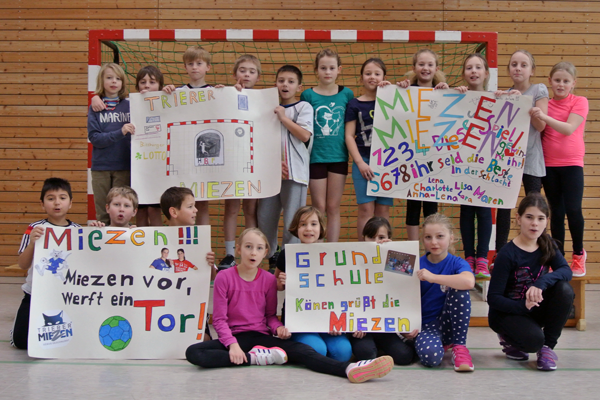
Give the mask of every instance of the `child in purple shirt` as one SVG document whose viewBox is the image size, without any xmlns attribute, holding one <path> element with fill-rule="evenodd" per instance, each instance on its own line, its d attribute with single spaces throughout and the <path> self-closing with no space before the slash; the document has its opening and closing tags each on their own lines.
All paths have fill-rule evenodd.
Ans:
<svg viewBox="0 0 600 400">
<path fill-rule="evenodd" d="M 269 250 L 268 242 L 264 234 L 256 228 L 249 228 L 242 233 L 236 245 L 236 251 L 241 257 L 240 265 L 220 272 L 215 279 L 213 303 L 213 320 L 219 339 L 195 344 L 189 347 L 186 352 L 186 357 L 189 362 L 206 368 L 257 365 L 283 364 L 288 361 L 302 364 L 314 371 L 348 378 L 352 383 L 359 383 L 387 375 L 393 367 L 393 359 L 388 356 L 353 363 L 337 361 L 319 354 L 311 347 L 305 344 L 288 340 L 292 335 L 276 317 L 277 297 L 277 283 L 275 277 L 261 269 L 260 265 Z"/>
</svg>

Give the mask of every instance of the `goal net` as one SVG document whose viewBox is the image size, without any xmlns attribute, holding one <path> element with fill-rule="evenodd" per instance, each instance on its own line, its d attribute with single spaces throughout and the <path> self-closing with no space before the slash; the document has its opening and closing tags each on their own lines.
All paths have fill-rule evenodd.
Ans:
<svg viewBox="0 0 600 400">
<path fill-rule="evenodd" d="M 296 65 L 303 73 L 303 88 L 309 88 L 318 84 L 314 69 L 314 57 L 320 49 L 331 48 L 338 53 L 342 61 L 342 71 L 336 83 L 351 88 L 356 96 L 360 96 L 362 86 L 359 79 L 361 65 L 368 58 L 377 57 L 383 60 L 387 68 L 387 80 L 394 82 L 404 79 L 405 74 L 412 69 L 412 55 L 421 48 L 430 48 L 438 54 L 440 67 L 446 75 L 448 84 L 452 87 L 463 85 L 461 74 L 463 62 L 467 55 L 478 52 L 486 56 L 490 69 L 489 91 L 497 89 L 497 34 L 488 32 L 422 31 L 352 31 L 264 30 L 90 30 L 89 75 L 89 94 L 95 90 L 96 77 L 101 65 L 108 62 L 118 62 L 126 71 L 128 90 L 135 93 L 135 77 L 141 66 L 152 65 L 158 67 L 164 75 L 166 84 L 183 85 L 189 82 L 183 64 L 182 55 L 189 46 L 199 45 L 212 54 L 212 66 L 205 79 L 208 84 L 234 85 L 233 66 L 239 55 L 250 54 L 257 56 L 262 66 L 262 73 L 255 89 L 273 87 L 277 69 L 286 64 Z M 342 218 L 341 240 L 356 240 L 356 216 L 357 208 L 351 176 L 348 176 L 341 208 Z M 406 239 L 406 234 L 404 229 L 405 201 L 397 199 L 390 213 L 391 225 L 396 228 L 395 239 Z M 210 202 L 211 220 L 221 221 L 223 213 L 223 201 Z M 438 209 L 450 217 L 458 217 L 459 207 L 440 204 Z M 213 232 L 213 247 L 219 249 L 222 245 L 221 230 L 216 228 Z M 94 208 L 90 185 L 88 201 L 89 219 L 94 219 Z"/>
</svg>

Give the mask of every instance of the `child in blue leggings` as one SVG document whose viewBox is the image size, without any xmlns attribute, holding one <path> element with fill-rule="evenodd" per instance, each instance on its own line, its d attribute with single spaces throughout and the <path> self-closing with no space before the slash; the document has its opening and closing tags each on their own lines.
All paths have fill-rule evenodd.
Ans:
<svg viewBox="0 0 600 400">
<path fill-rule="evenodd" d="M 346 335 L 340 332 L 332 332 L 328 333 L 293 333 L 291 340 L 308 345 L 320 354 L 341 362 L 347 362 L 352 357 L 352 347 L 349 340 Z M 306 244 L 315 243 L 326 236 L 326 229 L 321 212 L 317 208 L 310 206 L 304 206 L 297 211 L 290 225 L 289 230 L 295 237 L 299 238 L 300 242 Z M 276 266 L 275 275 L 278 281 L 278 290 L 284 290 L 286 277 L 285 248 L 280 253 Z M 285 324 L 285 304 L 282 310 L 282 320 Z"/>
<path fill-rule="evenodd" d="M 420 332 L 416 330 L 404 336 L 410 339 L 414 339 L 416 352 L 424 366 L 431 367 L 440 365 L 446 349 L 452 348 L 454 369 L 459 372 L 467 372 L 475 370 L 466 343 L 466 339 L 470 317 L 471 307 L 469 292 L 474 286 L 475 280 L 471 269 L 466 261 L 449 253 L 449 249 L 454 241 L 453 228 L 448 218 L 443 215 L 436 213 L 427 217 L 423 224 L 423 244 L 426 250 L 426 254 L 420 258 L 420 268 L 417 274 L 421 282 L 422 328 Z"/>
</svg>

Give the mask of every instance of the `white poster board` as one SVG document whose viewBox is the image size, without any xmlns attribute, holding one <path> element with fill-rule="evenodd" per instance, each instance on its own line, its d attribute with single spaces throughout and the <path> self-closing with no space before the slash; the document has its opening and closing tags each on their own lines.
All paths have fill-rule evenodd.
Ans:
<svg viewBox="0 0 600 400">
<path fill-rule="evenodd" d="M 415 87 L 404 89 L 391 85 L 377 90 L 370 162 L 376 177 L 368 184 L 367 195 L 500 208 L 514 208 L 519 194 L 527 148 L 530 121 L 529 112 L 532 102 L 531 96 L 502 96 L 499 100 L 490 92 L 469 92 L 462 94 L 455 90 L 437 90 Z"/>
<path fill-rule="evenodd" d="M 328 332 L 332 331 L 351 332 L 357 331 L 376 332 L 408 332 L 421 327 L 420 284 L 417 274 L 419 267 L 419 246 L 417 241 L 389 242 L 381 245 L 371 242 L 347 242 L 320 244 L 289 244 L 285 246 L 286 260 L 286 287 L 285 326 L 292 332 Z"/>
<path fill-rule="evenodd" d="M 189 227 L 101 228 L 86 227 L 74 228 L 46 227 L 44 234 L 35 244 L 33 279 L 28 342 L 28 352 L 31 357 L 45 358 L 148 359 L 184 359 L 186 347 L 203 339 L 210 286 L 210 268 L 206 261 L 206 254 L 210 249 L 210 226 L 190 226 Z M 178 250 L 183 248 L 186 263 L 172 264 L 171 270 L 161 269 L 161 251 L 164 247 L 169 250 L 168 260 L 177 259 Z"/>
<path fill-rule="evenodd" d="M 277 88 L 258 90 L 245 89 L 240 92 L 232 87 L 223 88 L 179 89 L 169 95 L 163 92 L 136 93 L 130 95 L 131 121 L 136 126 L 136 132 L 131 139 L 131 182 L 138 195 L 141 204 L 158 203 L 161 195 L 168 188 L 174 186 L 188 186 L 195 194 L 197 200 L 214 200 L 270 197 L 280 192 L 281 180 L 281 125 L 273 110 L 279 105 Z"/>
</svg>

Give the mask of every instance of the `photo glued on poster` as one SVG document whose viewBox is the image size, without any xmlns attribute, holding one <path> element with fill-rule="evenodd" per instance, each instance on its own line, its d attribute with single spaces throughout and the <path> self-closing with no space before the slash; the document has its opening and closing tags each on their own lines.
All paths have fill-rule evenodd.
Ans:
<svg viewBox="0 0 600 400">
<path fill-rule="evenodd" d="M 158 203 L 163 192 L 171 186 L 188 186 L 196 195 L 196 200 L 215 200 L 225 198 L 266 198 L 279 193 L 281 184 L 281 124 L 273 110 L 279 105 L 277 88 L 256 90 L 244 89 L 242 94 L 234 88 L 181 89 L 170 95 L 158 92 L 130 95 L 132 124 L 145 128 L 131 138 L 131 182 L 138 195 L 141 204 Z"/>
<path fill-rule="evenodd" d="M 28 355 L 39 358 L 155 359 L 178 359 L 183 357 L 188 346 L 204 339 L 211 270 L 206 259 L 210 246 L 210 226 L 124 228 L 110 227 L 87 227 L 67 228 L 47 226 L 43 235 L 35 244 L 28 343 Z"/>
<path fill-rule="evenodd" d="M 417 256 L 413 254 L 409 254 L 397 251 L 389 250 L 386 257 L 385 266 L 385 271 L 390 272 L 412 276 L 415 268 L 415 263 Z"/>
<path fill-rule="evenodd" d="M 348 242 L 340 243 L 290 244 L 286 245 L 286 301 L 285 305 L 286 327 L 292 332 L 353 332 L 357 331 L 374 332 L 408 332 L 421 327 L 420 281 L 414 271 L 418 269 L 418 242 L 414 241 L 379 243 L 372 242 Z M 386 270 L 387 263 L 397 257 L 403 260 L 407 259 L 412 269 L 406 268 L 404 272 Z"/>
</svg>

